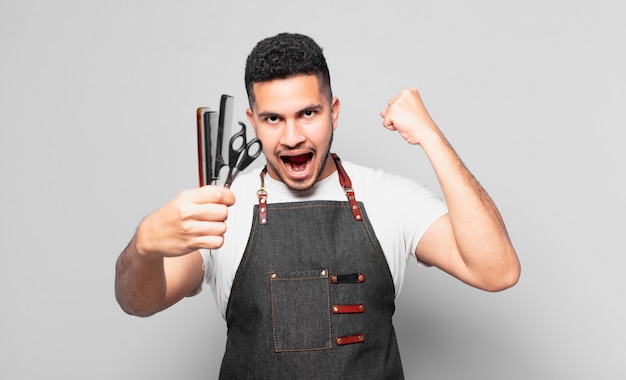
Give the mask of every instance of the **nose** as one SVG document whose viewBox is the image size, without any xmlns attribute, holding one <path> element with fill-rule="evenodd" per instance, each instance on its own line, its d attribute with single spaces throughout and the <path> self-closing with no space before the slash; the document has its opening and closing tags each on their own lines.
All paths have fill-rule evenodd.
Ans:
<svg viewBox="0 0 626 380">
<path fill-rule="evenodd" d="M 303 143 L 307 139 L 303 133 L 302 129 L 297 120 L 291 119 L 286 119 L 285 122 L 285 127 L 282 134 L 281 138 L 280 143 L 290 148 L 294 148 Z"/>
</svg>

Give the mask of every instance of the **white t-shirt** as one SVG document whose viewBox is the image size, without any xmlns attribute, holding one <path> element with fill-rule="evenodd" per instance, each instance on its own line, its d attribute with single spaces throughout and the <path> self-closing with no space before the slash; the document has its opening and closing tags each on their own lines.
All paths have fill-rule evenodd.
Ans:
<svg viewBox="0 0 626 380">
<path fill-rule="evenodd" d="M 408 260 L 415 255 L 415 250 L 421 238 L 432 223 L 448 211 L 443 200 L 426 187 L 413 181 L 391 174 L 342 161 L 342 163 L 351 180 L 356 199 L 364 204 L 367 215 L 384 252 L 393 278 L 397 296 L 401 289 Z M 230 206 L 224 244 L 219 250 L 202 250 L 206 272 L 206 282 L 211 286 L 218 308 L 224 318 L 232 284 L 247 243 L 253 218 L 253 206 L 258 204 L 257 191 L 260 187 L 260 169 L 238 176 L 231 188 L 236 197 L 236 205 Z M 281 182 L 272 179 L 269 175 L 265 175 L 265 187 L 268 204 L 301 201 L 326 200 L 346 201 L 346 197 L 339 182 L 336 170 L 332 175 L 316 183 L 313 188 L 303 192 L 295 192 L 290 190 Z M 271 224 L 271 215 L 267 216 Z"/>
</svg>

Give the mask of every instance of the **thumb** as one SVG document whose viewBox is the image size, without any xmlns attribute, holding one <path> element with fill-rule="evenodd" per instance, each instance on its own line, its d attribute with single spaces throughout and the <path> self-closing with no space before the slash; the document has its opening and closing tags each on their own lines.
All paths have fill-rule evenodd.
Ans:
<svg viewBox="0 0 626 380">
<path fill-rule="evenodd" d="M 192 197 L 192 201 L 196 203 L 216 203 L 223 204 L 229 206 L 233 205 L 235 202 L 235 198 L 234 194 L 231 190 L 224 187 L 208 185 L 197 189 L 194 189 Z"/>
</svg>

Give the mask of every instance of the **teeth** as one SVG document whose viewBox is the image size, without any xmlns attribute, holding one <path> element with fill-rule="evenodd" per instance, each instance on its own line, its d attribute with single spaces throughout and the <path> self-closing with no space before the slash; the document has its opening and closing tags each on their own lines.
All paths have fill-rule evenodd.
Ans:
<svg viewBox="0 0 626 380">
<path fill-rule="evenodd" d="M 312 158 L 312 154 L 308 153 L 303 154 L 295 155 L 287 155 L 281 156 L 284 166 L 288 172 L 296 176 L 300 176 L 305 174 L 308 170 L 310 166 Z"/>
<path fill-rule="evenodd" d="M 309 165 L 309 161 L 307 161 L 301 164 L 297 164 L 291 161 L 287 161 L 287 167 L 291 172 L 298 173 L 305 171 L 306 171 Z"/>
</svg>

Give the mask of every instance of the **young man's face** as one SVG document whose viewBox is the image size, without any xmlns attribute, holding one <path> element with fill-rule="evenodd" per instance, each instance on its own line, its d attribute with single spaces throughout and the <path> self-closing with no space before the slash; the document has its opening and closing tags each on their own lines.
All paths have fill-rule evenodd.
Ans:
<svg viewBox="0 0 626 380">
<path fill-rule="evenodd" d="M 263 152 L 266 157 L 268 174 L 273 178 L 283 181 L 287 186 L 295 190 L 305 190 L 314 185 L 316 181 L 330 175 L 335 169 L 334 164 L 326 165 L 333 160 L 329 155 L 333 133 L 336 128 L 339 111 L 339 100 L 335 98 L 329 103 L 325 95 L 320 90 L 316 75 L 302 75 L 289 78 L 257 83 L 253 85 L 255 100 L 254 109 L 247 109 L 247 116 L 263 146 Z"/>
</svg>

